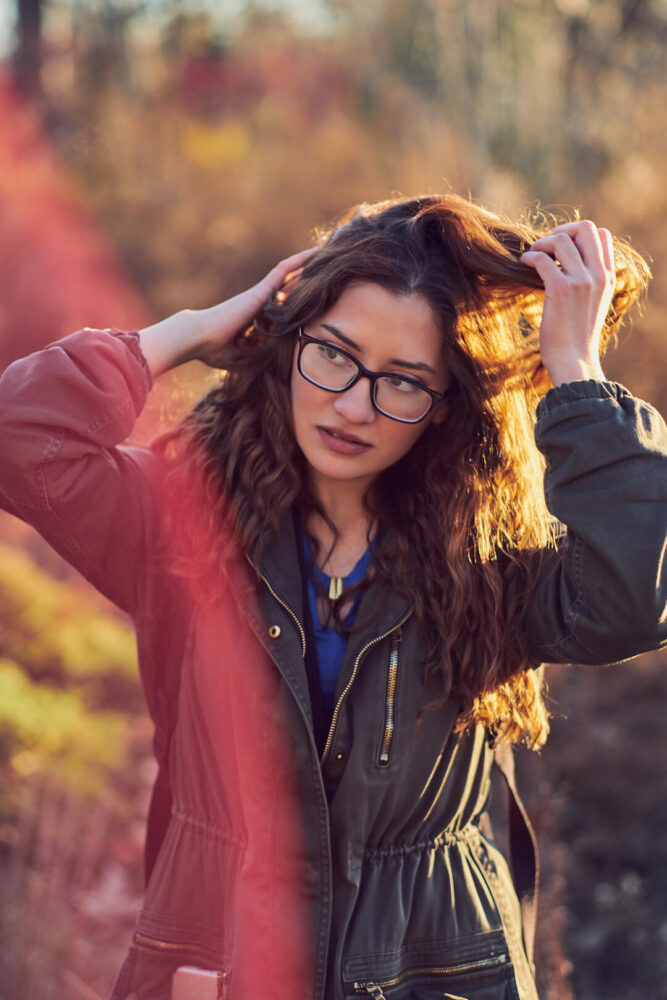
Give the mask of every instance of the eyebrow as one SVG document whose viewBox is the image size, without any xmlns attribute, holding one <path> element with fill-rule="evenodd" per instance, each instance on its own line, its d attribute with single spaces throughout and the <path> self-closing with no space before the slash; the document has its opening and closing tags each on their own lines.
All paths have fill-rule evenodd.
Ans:
<svg viewBox="0 0 667 1000">
<path fill-rule="evenodd" d="M 419 371 L 429 372 L 435 376 L 436 372 L 431 366 L 423 362 L 412 362 L 401 359 L 392 358 L 388 360 L 388 364 Z M 353 349 L 363 353 L 363 349 L 355 342 L 345 335 L 335 326 L 325 323 L 320 323 L 319 326 L 331 333 L 345 344 Z"/>
</svg>

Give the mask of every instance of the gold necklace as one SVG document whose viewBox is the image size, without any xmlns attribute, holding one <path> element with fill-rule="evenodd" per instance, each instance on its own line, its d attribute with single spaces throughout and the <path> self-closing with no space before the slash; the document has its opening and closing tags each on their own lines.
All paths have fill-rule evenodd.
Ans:
<svg viewBox="0 0 667 1000">
<path fill-rule="evenodd" d="M 331 576 L 330 581 L 328 595 L 330 601 L 337 600 L 342 594 L 344 583 L 344 578 L 337 576 Z"/>
</svg>

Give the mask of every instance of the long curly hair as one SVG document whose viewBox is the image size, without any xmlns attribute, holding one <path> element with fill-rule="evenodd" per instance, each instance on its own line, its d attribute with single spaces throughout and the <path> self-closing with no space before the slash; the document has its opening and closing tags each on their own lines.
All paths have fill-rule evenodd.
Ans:
<svg viewBox="0 0 667 1000">
<path fill-rule="evenodd" d="M 427 646 L 423 682 L 438 682 L 439 704 L 452 695 L 460 699 L 459 732 L 481 723 L 499 740 L 542 746 L 549 730 L 540 671 L 532 668 L 520 622 L 540 567 L 540 554 L 556 544 L 557 531 L 544 502 L 544 465 L 533 439 L 536 404 L 551 384 L 539 354 L 539 329 L 545 289 L 538 274 L 518 258 L 559 220 L 542 215 L 516 221 L 498 216 L 470 201 L 451 194 L 358 205 L 330 229 L 317 232 L 318 250 L 309 258 L 301 274 L 268 302 L 252 326 L 239 331 L 224 353 L 220 383 L 202 399 L 171 438 L 174 482 L 198 484 L 204 495 L 207 524 L 194 527 L 181 571 L 193 576 L 204 566 L 223 567 L 231 545 L 255 562 L 287 512 L 297 506 L 305 525 L 312 510 L 326 517 L 309 487 L 307 466 L 293 434 L 289 384 L 297 330 L 327 311 L 350 283 L 372 282 L 397 295 L 419 294 L 431 305 L 441 328 L 443 359 L 452 377 L 444 421 L 431 424 L 404 458 L 382 473 L 365 500 L 381 528 L 372 556 L 371 573 L 409 598 Z M 650 273 L 643 259 L 626 243 L 615 241 L 616 287 L 602 337 L 603 350 L 627 310 L 645 288 Z"/>
</svg>

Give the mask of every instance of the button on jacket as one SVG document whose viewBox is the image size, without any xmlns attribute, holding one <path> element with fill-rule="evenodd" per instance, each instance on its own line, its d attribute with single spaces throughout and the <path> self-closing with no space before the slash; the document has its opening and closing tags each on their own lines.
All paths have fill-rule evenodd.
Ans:
<svg viewBox="0 0 667 1000">
<path fill-rule="evenodd" d="M 203 601 L 194 586 L 172 573 L 164 552 L 165 462 L 156 450 L 124 446 L 151 386 L 136 335 L 112 331 L 81 331 L 9 367 L 0 383 L 0 499 L 4 508 L 33 524 L 57 550 L 135 620 L 145 698 L 156 727 L 155 750 L 171 789 L 171 816 L 152 871 L 131 948 L 113 989 L 112 1000 L 169 1000 L 171 975 L 180 964 L 216 971 L 219 997 L 332 1000 L 364 996 L 400 1000 L 464 997 L 468 1000 L 536 1000 L 536 990 L 523 939 L 520 907 L 506 861 L 478 827 L 487 798 L 494 752 L 483 728 L 455 736 L 456 701 L 419 715 L 435 696 L 420 683 L 425 652 L 409 602 L 391 589 L 378 600 L 377 583 L 365 592 L 339 677 L 335 712 L 323 756 L 315 746 L 304 656 L 306 640 L 297 548 L 291 518 L 268 544 L 257 567 L 232 548 L 213 600 Z M 546 495 L 551 512 L 568 530 L 559 548 L 548 555 L 523 621 L 534 661 L 612 662 L 667 643 L 664 566 L 667 433 L 659 414 L 617 384 L 589 380 L 552 389 L 539 406 L 536 439 L 547 460 Z M 173 719 L 169 691 L 176 677 L 178 696 Z"/>
</svg>

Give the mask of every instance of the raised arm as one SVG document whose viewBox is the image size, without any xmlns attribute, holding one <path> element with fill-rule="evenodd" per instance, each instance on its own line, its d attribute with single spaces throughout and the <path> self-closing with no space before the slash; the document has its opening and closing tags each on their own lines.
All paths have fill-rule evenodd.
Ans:
<svg viewBox="0 0 667 1000">
<path fill-rule="evenodd" d="M 160 469 L 156 458 L 146 449 L 117 447 L 131 432 L 150 389 L 151 377 L 139 348 L 138 334 L 84 330 L 10 365 L 0 381 L 0 505 L 33 525 L 65 559 L 124 610 L 134 612 L 136 604 L 136 585 L 140 579 L 153 524 L 152 497 Z"/>
<path fill-rule="evenodd" d="M 547 458 L 546 497 L 550 511 L 568 528 L 559 552 L 548 556 L 536 590 L 526 610 L 525 627 L 533 658 L 540 661 L 598 663 L 614 662 L 667 643 L 667 429 L 660 415 L 649 405 L 631 396 L 622 385 L 587 379 L 566 384 L 551 390 L 540 404 L 535 439 Z"/>
<path fill-rule="evenodd" d="M 549 554 L 536 591 L 526 610 L 525 629 L 535 660 L 600 663 L 623 659 L 667 642 L 667 576 L 664 569 L 667 540 L 667 431 L 659 414 L 619 385 L 605 381 L 599 359 L 600 335 L 613 294 L 615 278 L 612 234 L 587 220 L 562 225 L 535 243 L 522 259 L 537 270 L 544 282 L 545 301 L 540 334 L 541 356 L 554 384 L 538 408 L 536 442 L 547 458 L 545 489 L 548 508 L 568 529 L 559 553 Z"/>
<path fill-rule="evenodd" d="M 120 607 L 134 614 L 140 587 L 157 525 L 156 497 L 161 496 L 160 483 L 163 472 L 160 460 L 150 449 L 122 447 L 144 405 L 154 376 L 194 357 L 213 365 L 221 349 L 312 251 L 306 251 L 284 260 L 257 285 L 224 303 L 202 311 L 185 310 L 139 333 L 83 330 L 11 365 L 0 380 L 0 506 L 33 525 L 59 553 Z"/>
</svg>

